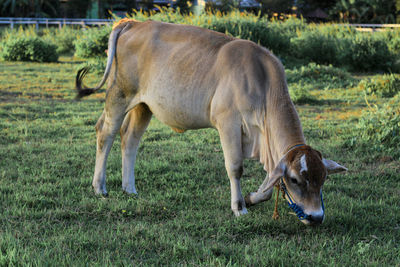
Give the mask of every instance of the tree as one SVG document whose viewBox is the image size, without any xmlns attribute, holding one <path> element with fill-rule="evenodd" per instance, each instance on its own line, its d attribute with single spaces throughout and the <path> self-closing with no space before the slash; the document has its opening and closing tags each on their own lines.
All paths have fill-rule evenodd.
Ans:
<svg viewBox="0 0 400 267">
<path fill-rule="evenodd" d="M 396 9 L 396 0 L 339 0 L 335 5 L 330 11 L 330 16 L 334 19 L 338 20 L 342 20 L 354 23 L 395 23 Z"/>
<path fill-rule="evenodd" d="M 22 17 L 55 17 L 59 14 L 60 8 L 58 0 L 0 0 L 1 12 L 1 16 Z"/>
<path fill-rule="evenodd" d="M 294 4 L 294 0 L 260 0 L 262 15 L 267 14 L 271 16 L 275 13 L 281 14 L 282 13 L 287 13 L 285 14 L 291 13 L 291 10 Z"/>
<path fill-rule="evenodd" d="M 326 0 L 322 1 L 318 0 L 297 0 L 297 7 L 300 12 L 300 13 L 305 14 L 309 13 L 319 8 L 328 13 L 329 10 L 336 4 L 337 0 Z"/>
</svg>

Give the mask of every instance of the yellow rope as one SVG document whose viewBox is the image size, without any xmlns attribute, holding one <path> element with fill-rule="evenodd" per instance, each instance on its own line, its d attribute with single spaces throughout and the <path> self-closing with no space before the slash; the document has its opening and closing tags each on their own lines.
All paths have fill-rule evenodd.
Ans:
<svg viewBox="0 0 400 267">
<path fill-rule="evenodd" d="M 274 220 L 278 220 L 280 216 L 279 217 L 278 206 L 278 201 L 280 189 L 280 185 L 279 184 L 275 186 L 277 190 L 276 191 L 276 198 L 274 212 L 272 217 Z"/>
</svg>

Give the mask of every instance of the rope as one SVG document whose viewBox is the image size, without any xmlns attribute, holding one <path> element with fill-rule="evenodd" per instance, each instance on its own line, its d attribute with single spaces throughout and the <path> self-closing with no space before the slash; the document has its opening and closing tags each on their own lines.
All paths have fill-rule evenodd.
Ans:
<svg viewBox="0 0 400 267">
<path fill-rule="evenodd" d="M 301 220 L 310 219 L 310 215 L 304 213 L 303 209 L 294 202 L 291 197 L 289 193 L 286 188 L 285 183 L 284 185 L 283 179 L 281 179 L 280 184 L 282 189 L 284 193 L 288 198 L 288 206 L 296 213 L 297 217 Z M 325 210 L 322 193 L 320 194 L 322 210 L 325 211 Z"/>
<path fill-rule="evenodd" d="M 272 217 L 274 220 L 278 220 L 280 216 L 279 217 L 278 206 L 278 201 L 280 189 L 281 189 L 279 184 L 275 186 L 277 190 L 276 191 L 276 196 L 275 205 L 274 212 Z"/>
<path fill-rule="evenodd" d="M 274 210 L 272 218 L 275 220 L 278 220 L 280 217 L 278 210 L 278 204 L 279 192 L 282 191 L 282 196 L 284 200 L 285 198 L 286 188 L 282 187 L 284 186 L 282 179 L 281 180 L 282 186 L 279 185 L 281 184 L 278 184 L 275 186 L 277 190 L 275 204 Z M 297 147 L 304 146 L 306 145 L 302 143 L 298 143 L 300 144 L 296 144 L 290 147 L 285 154 L 285 155 L 290 151 Z"/>
<path fill-rule="evenodd" d="M 302 208 L 295 203 L 292 199 L 289 193 L 286 188 L 285 184 L 284 183 L 282 178 L 281 180 L 281 185 L 285 193 L 288 198 L 288 206 L 296 213 L 297 217 L 301 220 L 308 219 L 309 217 L 309 215 L 305 214 Z"/>
<path fill-rule="evenodd" d="M 282 177 L 279 183 L 275 186 L 277 189 L 275 204 L 274 212 L 272 218 L 275 220 L 279 219 L 278 204 L 279 193 L 280 189 L 282 192 L 282 196 L 285 200 L 285 196 L 287 196 L 287 200 L 289 208 L 290 208 L 296 213 L 297 217 L 301 220 L 310 219 L 310 215 L 304 213 L 303 209 L 298 205 L 297 205 L 291 197 L 283 181 L 283 177 Z M 295 148 L 301 146 L 305 146 L 305 144 L 297 144 L 289 148 L 285 155 Z M 322 210 L 325 211 L 325 210 L 322 193 L 321 191 L 320 198 L 321 198 L 321 202 Z"/>
</svg>

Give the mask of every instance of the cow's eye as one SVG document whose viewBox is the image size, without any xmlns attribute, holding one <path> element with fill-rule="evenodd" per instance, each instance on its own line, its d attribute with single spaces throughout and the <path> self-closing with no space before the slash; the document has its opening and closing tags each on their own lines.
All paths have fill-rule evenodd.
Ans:
<svg viewBox="0 0 400 267">
<path fill-rule="evenodd" d="M 291 178 L 291 182 L 294 184 L 298 184 L 297 179 L 293 178 Z"/>
</svg>

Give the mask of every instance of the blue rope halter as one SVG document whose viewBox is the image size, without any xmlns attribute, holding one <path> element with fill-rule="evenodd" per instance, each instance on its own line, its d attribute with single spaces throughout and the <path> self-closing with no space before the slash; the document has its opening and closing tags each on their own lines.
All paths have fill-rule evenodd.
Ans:
<svg viewBox="0 0 400 267">
<path fill-rule="evenodd" d="M 301 220 L 307 220 L 311 218 L 311 216 L 307 214 L 305 214 L 302 208 L 294 202 L 287 189 L 285 184 L 284 183 L 282 177 L 280 181 L 280 186 L 287 197 L 288 201 L 288 205 L 296 214 L 300 221 Z M 322 192 L 320 195 L 321 199 L 321 203 L 323 212 L 325 211 L 324 206 Z"/>
</svg>

